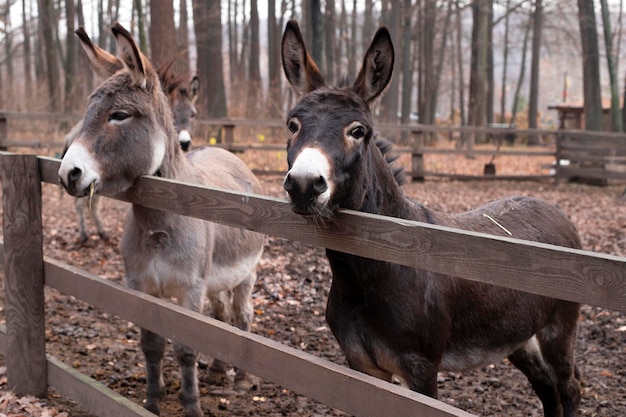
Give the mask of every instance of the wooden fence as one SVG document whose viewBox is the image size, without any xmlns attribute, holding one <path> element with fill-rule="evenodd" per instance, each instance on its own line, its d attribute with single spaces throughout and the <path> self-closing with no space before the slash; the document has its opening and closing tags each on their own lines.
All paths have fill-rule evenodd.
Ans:
<svg viewBox="0 0 626 417">
<path fill-rule="evenodd" d="M 603 133 L 580 131 L 571 131 L 566 135 L 562 136 L 557 143 L 556 161 L 558 161 L 556 175 L 560 179 L 568 179 L 577 178 L 602 184 L 609 180 L 616 179 L 622 180 L 626 178 L 626 136 L 619 134 Z"/>
<path fill-rule="evenodd" d="M 434 126 L 413 124 L 380 124 L 376 126 L 386 137 L 395 139 L 395 150 L 401 154 L 410 154 L 409 166 L 405 167 L 410 177 L 417 180 L 432 177 L 459 179 L 529 180 L 546 179 L 566 180 L 575 179 L 594 179 L 600 183 L 617 180 L 626 181 L 626 135 L 607 132 L 594 132 L 575 130 L 511 129 L 502 124 L 488 127 Z M 217 146 L 236 152 L 262 151 L 267 152 L 285 151 L 284 141 L 269 143 L 253 141 L 254 132 L 269 132 L 269 136 L 283 138 L 285 128 L 282 120 L 258 120 L 227 118 L 197 120 L 196 129 L 199 133 L 199 144 L 208 143 L 207 138 L 215 136 Z M 550 172 L 543 174 L 528 174 L 492 175 L 486 172 L 473 175 L 462 175 L 451 172 L 437 172 L 426 168 L 425 159 L 428 155 L 462 155 L 472 158 L 478 156 L 510 156 L 529 159 L 551 157 Z M 56 141 L 44 140 L 18 140 L 12 135 L 20 127 L 9 128 L 9 122 L 24 121 L 30 126 L 36 121 L 46 121 L 57 125 L 55 132 L 66 132 L 81 117 L 77 115 L 43 113 L 39 114 L 0 113 L 0 151 L 12 148 L 46 148 L 61 151 L 63 144 L 61 134 Z M 522 146 L 510 146 L 514 140 L 520 141 L 531 136 L 540 137 L 546 146 L 542 148 L 530 148 Z M 452 138 L 463 147 L 444 149 L 434 145 L 430 139 L 437 136 L 441 138 Z M 284 171 L 271 168 L 254 169 L 256 174 L 267 175 L 283 175 Z M 481 142 L 487 146 L 475 146 L 476 142 Z M 510 145 L 502 147 L 502 143 Z"/>
<path fill-rule="evenodd" d="M 58 159 L 0 152 L 0 171 L 2 175 L 4 240 L 0 260 L 4 264 L 6 295 L 6 333 L 0 335 L 0 348 L 6 359 L 9 386 L 19 395 L 45 395 L 49 385 L 100 416 L 126 416 L 151 415 L 143 409 L 53 358 L 46 357 L 44 330 L 44 284 L 170 338 L 299 393 L 356 416 L 467 416 L 471 415 L 443 403 L 324 360 L 254 334 L 244 332 L 223 323 L 111 282 L 44 256 L 43 251 L 41 182 L 57 183 Z M 534 293 L 626 312 L 626 258 L 471 232 L 400 219 L 343 210 L 329 228 L 294 213 L 283 199 L 225 191 L 153 177 L 142 177 L 130 191 L 113 196 L 120 200 L 342 251 Z"/>
</svg>

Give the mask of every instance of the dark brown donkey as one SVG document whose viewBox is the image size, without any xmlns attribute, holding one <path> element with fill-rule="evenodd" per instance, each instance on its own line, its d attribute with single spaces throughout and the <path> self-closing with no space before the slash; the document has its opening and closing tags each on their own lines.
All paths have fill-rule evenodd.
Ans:
<svg viewBox="0 0 626 417">
<path fill-rule="evenodd" d="M 140 51 L 128 31 L 116 22 L 112 28 L 117 44 L 117 57 L 115 62 L 91 41 L 83 30 L 76 31 L 92 66 L 97 70 L 108 69 L 109 77 L 90 95 L 82 127 L 61 162 L 59 177 L 65 189 L 73 196 L 80 197 L 99 193 L 113 193 L 127 191 L 142 175 L 154 175 L 185 182 L 257 194 L 263 192 L 260 183 L 242 161 L 230 152 L 217 148 L 199 148 L 185 154 L 181 149 L 168 100 L 161 86 L 157 73 L 148 60 Z M 231 310 L 234 324 L 241 329 L 249 331 L 253 317 L 252 292 L 256 278 L 256 266 L 262 254 L 264 241 L 263 235 L 133 204 L 128 214 L 121 242 L 121 250 L 126 271 L 126 281 L 130 287 L 157 297 L 175 299 L 181 306 L 200 312 L 208 294 L 215 317 L 228 323 Z M 141 346 L 146 359 L 147 391 L 145 407 L 158 415 L 163 386 L 161 363 L 166 345 L 164 337 L 146 329 L 141 330 Z M 200 405 L 197 377 L 196 352 L 176 341 L 174 345 L 175 355 L 181 367 L 181 398 L 185 417 L 198 417 L 203 415 Z M 250 383 L 244 371 L 238 369 L 235 378 L 236 388 L 246 388 Z M 215 367 L 222 369 L 224 365 L 218 362 Z"/>
<path fill-rule="evenodd" d="M 326 318 L 351 367 L 390 382 L 393 374 L 401 377 L 411 390 L 437 397 L 437 372 L 441 370 L 457 371 L 482 366 L 506 357 L 527 376 L 543 405 L 545 417 L 576 416 L 582 390 L 575 371 L 574 350 L 579 305 L 573 303 L 456 278 L 418 269 L 327 250 L 333 278 L 327 306 Z M 453 215 L 435 212 L 405 197 L 400 186 L 400 171 L 392 167 L 388 144 L 379 139 L 373 129 L 370 105 L 382 92 L 391 78 L 395 51 L 387 28 L 379 28 L 366 54 L 354 84 L 327 88 L 317 67 L 308 55 L 297 23 L 291 20 L 286 27 L 282 43 L 283 66 L 287 78 L 301 98 L 288 115 L 289 136 L 287 150 L 289 170 L 283 182 L 294 212 L 329 219 L 338 207 L 499 235 L 506 229 L 513 237 L 574 248 L 582 247 L 575 227 L 557 207 L 536 198 L 516 197 L 495 201 L 469 212 Z"/>
</svg>

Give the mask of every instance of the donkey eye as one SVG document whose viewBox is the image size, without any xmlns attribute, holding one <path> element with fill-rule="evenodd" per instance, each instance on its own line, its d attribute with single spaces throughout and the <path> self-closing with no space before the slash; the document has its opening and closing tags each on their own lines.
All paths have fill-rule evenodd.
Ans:
<svg viewBox="0 0 626 417">
<path fill-rule="evenodd" d="M 122 111 L 115 111 L 109 115 L 109 121 L 112 122 L 120 122 L 125 120 L 131 116 L 126 112 Z"/>
<path fill-rule="evenodd" d="M 364 126 L 356 126 L 349 131 L 349 135 L 356 139 L 360 139 L 364 137 L 365 135 L 365 130 Z"/>
<path fill-rule="evenodd" d="M 297 133 L 300 129 L 300 122 L 293 118 L 287 122 L 287 126 L 290 132 L 293 134 Z"/>
</svg>

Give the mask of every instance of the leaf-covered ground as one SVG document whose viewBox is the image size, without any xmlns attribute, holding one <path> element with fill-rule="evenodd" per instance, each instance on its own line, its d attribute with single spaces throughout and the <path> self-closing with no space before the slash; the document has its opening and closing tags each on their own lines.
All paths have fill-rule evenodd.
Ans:
<svg viewBox="0 0 626 417">
<path fill-rule="evenodd" d="M 324 320 L 324 309 L 330 281 L 330 271 L 322 249 L 270 236 L 266 240 L 266 249 L 258 269 L 258 280 L 254 291 L 255 317 L 253 332 L 344 365 L 345 361 Z M 620 197 L 624 186 L 597 187 L 577 184 L 555 184 L 551 182 L 504 182 L 488 181 L 454 182 L 430 180 L 405 186 L 406 193 L 431 208 L 447 212 L 467 210 L 495 198 L 517 194 L 533 195 L 558 204 L 572 219 L 578 227 L 585 249 L 626 257 L 626 204 Z M 49 353 L 139 403 L 143 400 L 145 381 L 142 354 L 138 343 L 139 329 L 134 325 L 53 290 L 46 290 L 46 334 Z M 577 347 L 578 364 L 585 380 L 580 415 L 619 417 L 626 415 L 626 318 L 623 314 L 585 305 L 581 313 Z M 62 193 L 58 188 L 44 184 L 45 254 L 72 264 L 116 282 L 123 283 L 123 267 L 119 251 L 119 241 L 127 205 L 107 198 L 103 203 L 103 217 L 111 237 L 109 241 L 100 241 L 91 225 L 92 236 L 85 245 L 80 245 L 73 199 Z M 542 416 L 541 407 L 522 374 L 506 362 L 502 361 L 474 371 L 463 373 L 444 373 L 439 376 L 440 399 L 477 415 L 490 416 Z M 200 364 L 202 406 L 207 416 L 341 416 L 345 414 L 268 381 L 262 381 L 257 390 L 232 397 L 224 387 L 211 386 L 205 379 L 209 358 L 201 357 Z M 74 403 L 51 392 L 48 399 L 16 398 L 8 391 L 5 368 L 0 368 L 0 416 L 90 416 Z M 162 416 L 177 416 L 182 414 L 178 401 L 178 370 L 169 347 L 165 363 L 165 378 L 168 388 L 162 412 Z M 267 194 L 282 196 L 279 177 L 265 178 Z"/>
</svg>

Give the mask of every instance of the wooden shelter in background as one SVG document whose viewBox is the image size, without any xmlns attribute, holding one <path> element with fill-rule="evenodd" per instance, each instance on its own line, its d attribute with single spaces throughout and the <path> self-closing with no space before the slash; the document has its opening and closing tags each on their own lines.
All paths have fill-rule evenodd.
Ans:
<svg viewBox="0 0 626 417">
<path fill-rule="evenodd" d="M 581 102 L 573 102 L 567 103 L 553 104 L 548 106 L 548 110 L 555 110 L 558 112 L 559 122 L 559 129 L 585 129 L 584 108 L 584 104 Z M 610 101 L 607 100 L 603 100 L 603 130 L 611 131 L 610 110 Z"/>
</svg>

